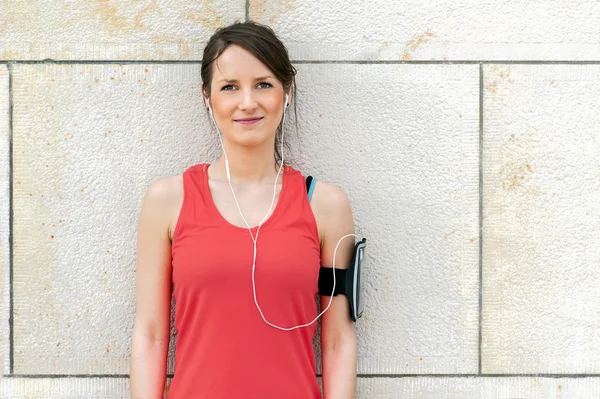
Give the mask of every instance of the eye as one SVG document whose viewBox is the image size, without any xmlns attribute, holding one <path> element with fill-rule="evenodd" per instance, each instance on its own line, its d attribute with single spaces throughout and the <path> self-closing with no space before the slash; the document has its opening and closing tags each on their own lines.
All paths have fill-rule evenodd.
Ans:
<svg viewBox="0 0 600 399">
<path fill-rule="evenodd" d="M 234 86 L 230 84 L 231 85 L 226 85 L 221 88 L 221 91 L 229 91 L 234 89 Z"/>
<path fill-rule="evenodd" d="M 273 87 L 270 83 L 264 82 L 262 82 L 258 84 L 258 88 L 268 88 Z"/>
</svg>

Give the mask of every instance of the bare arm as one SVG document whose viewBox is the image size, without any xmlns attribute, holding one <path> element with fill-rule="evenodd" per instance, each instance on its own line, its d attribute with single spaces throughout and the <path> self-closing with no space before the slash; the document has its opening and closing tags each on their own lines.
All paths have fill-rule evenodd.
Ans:
<svg viewBox="0 0 600 399">
<path fill-rule="evenodd" d="M 338 295 L 333 298 L 330 308 L 323 315 L 321 321 L 321 346 L 324 399 L 350 399 L 355 397 L 357 352 L 356 345 L 356 337 L 353 323 L 350 317 L 349 305 L 346 296 Z M 340 188 L 318 181 L 315 189 L 313 201 L 317 200 L 322 222 L 322 238 L 321 265 L 329 267 L 333 267 L 334 250 L 340 238 L 347 234 L 354 233 L 353 219 L 350 204 L 346 195 Z M 355 237 L 351 236 L 343 239 L 338 248 L 335 261 L 335 267 L 341 269 L 347 269 L 351 260 Z M 329 304 L 331 296 L 322 296 L 320 301 L 322 310 Z"/>
<path fill-rule="evenodd" d="M 136 399 L 154 399 L 163 398 L 166 370 L 166 363 L 170 332 L 170 312 L 172 285 L 171 278 L 171 243 L 169 233 L 170 217 L 172 206 L 171 182 L 169 178 L 156 181 L 148 189 L 143 201 L 139 222 L 137 245 L 136 298 L 136 315 L 133 329 L 130 370 L 131 398 Z"/>
</svg>

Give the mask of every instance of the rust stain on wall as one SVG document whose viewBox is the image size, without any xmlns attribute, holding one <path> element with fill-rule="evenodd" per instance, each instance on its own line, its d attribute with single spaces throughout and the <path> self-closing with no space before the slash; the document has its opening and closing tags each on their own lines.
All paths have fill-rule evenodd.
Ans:
<svg viewBox="0 0 600 399">
<path fill-rule="evenodd" d="M 190 55 L 190 48 L 189 43 L 182 39 L 178 39 L 177 41 L 178 45 L 178 49 L 179 49 L 184 58 L 188 58 Z"/>
<path fill-rule="evenodd" d="M 503 176 L 502 183 L 502 189 L 509 191 L 515 191 L 520 188 L 527 176 L 535 172 L 534 171 L 533 167 L 529 162 L 515 163 L 510 163 L 510 162 L 503 165 L 500 169 L 498 173 Z"/>
<path fill-rule="evenodd" d="M 142 23 L 142 19 L 145 15 L 151 11 L 156 10 L 160 12 L 160 15 L 162 15 L 162 12 L 158 6 L 157 2 L 158 1 L 154 0 L 151 4 L 146 7 L 145 7 L 135 15 L 134 20 L 134 24 L 136 28 L 141 29 L 147 29 L 147 26 Z"/>
<path fill-rule="evenodd" d="M 180 37 L 175 35 L 162 34 L 160 35 L 152 35 L 151 41 L 156 44 L 166 44 L 177 43 L 177 54 L 168 54 L 161 50 L 157 51 L 158 53 L 162 53 L 165 57 L 170 59 L 174 57 L 181 57 L 188 58 L 191 53 L 190 45 L 186 40 Z M 147 68 L 144 72 L 148 72 Z"/>
<path fill-rule="evenodd" d="M 425 31 L 425 32 L 412 38 L 406 45 L 404 51 L 402 58 L 403 60 L 407 61 L 412 59 L 414 54 L 418 48 L 427 43 L 431 41 L 431 39 L 435 37 L 435 34 L 429 31 Z"/>
<path fill-rule="evenodd" d="M 0 52 L 0 59 L 7 60 L 19 58 L 19 54 L 16 50 L 12 49 L 6 51 Z M 1 32 L 0 35 L 2 35 Z"/>
<path fill-rule="evenodd" d="M 250 16 L 252 20 L 259 21 L 263 23 L 272 24 L 282 15 L 295 9 L 295 0 L 278 0 L 274 1 L 260 0 L 251 0 L 249 10 Z"/>
<path fill-rule="evenodd" d="M 499 68 L 498 73 L 499 77 L 512 83 L 512 79 L 510 73 L 510 66 L 501 66 L 503 67 Z"/>
<path fill-rule="evenodd" d="M 7 31 L 14 31 L 23 34 L 27 34 L 33 31 L 37 30 L 38 25 L 44 13 L 38 2 L 20 1 L 3 1 L 2 6 L 3 10 L 0 14 L 0 36 L 4 36 Z"/>
<path fill-rule="evenodd" d="M 376 59 L 378 59 L 380 58 L 383 51 L 390 45 L 389 41 L 384 41 L 384 42 L 379 48 L 376 57 Z"/>
<path fill-rule="evenodd" d="M 99 16 L 102 21 L 111 35 L 118 33 L 129 33 L 134 32 L 132 28 L 127 26 L 127 19 L 123 16 L 117 15 L 117 8 L 113 5 L 110 4 L 110 0 L 90 0 L 90 4 L 94 6 L 94 13 Z"/>
<path fill-rule="evenodd" d="M 505 83 L 513 83 L 513 79 L 511 75 L 511 70 L 509 65 L 494 65 L 491 72 L 492 80 L 486 83 L 486 90 L 492 94 L 492 95 L 496 95 L 498 93 L 498 89 Z"/>
<path fill-rule="evenodd" d="M 150 12 L 156 10 L 161 12 L 155 0 L 150 5 L 143 8 L 134 14 L 133 18 L 129 18 L 122 14 L 132 14 L 128 8 L 124 13 L 120 10 L 108 0 L 90 0 L 90 4 L 93 8 L 92 12 L 95 16 L 99 16 L 101 21 L 105 26 L 110 35 L 125 34 L 130 34 L 137 31 L 148 30 L 148 27 L 142 23 L 142 18 Z M 124 2 L 125 7 L 131 7 L 134 2 Z"/>
<path fill-rule="evenodd" d="M 194 11 L 187 11 L 183 14 L 183 18 L 190 21 L 198 23 L 203 26 L 213 31 L 221 27 L 225 26 L 224 20 L 220 17 L 218 12 L 214 5 L 214 0 L 203 0 L 202 5 L 202 12 Z"/>
</svg>

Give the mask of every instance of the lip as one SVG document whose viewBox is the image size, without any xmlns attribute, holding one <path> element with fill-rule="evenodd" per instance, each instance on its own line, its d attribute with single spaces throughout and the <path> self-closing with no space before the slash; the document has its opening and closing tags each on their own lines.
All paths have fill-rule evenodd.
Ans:
<svg viewBox="0 0 600 399">
<path fill-rule="evenodd" d="M 254 124 L 258 122 L 264 118 L 262 117 L 256 117 L 252 118 L 248 118 L 236 119 L 235 122 L 245 125 L 249 125 Z"/>
</svg>

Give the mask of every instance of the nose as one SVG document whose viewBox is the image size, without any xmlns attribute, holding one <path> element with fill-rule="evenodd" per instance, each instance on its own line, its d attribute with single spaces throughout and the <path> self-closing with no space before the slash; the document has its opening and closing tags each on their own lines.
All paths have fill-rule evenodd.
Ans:
<svg viewBox="0 0 600 399">
<path fill-rule="evenodd" d="M 250 111 L 256 108 L 257 107 L 257 103 L 254 97 L 254 94 L 252 90 L 246 90 L 242 93 L 242 97 L 240 100 L 239 108 L 244 111 Z"/>
</svg>

